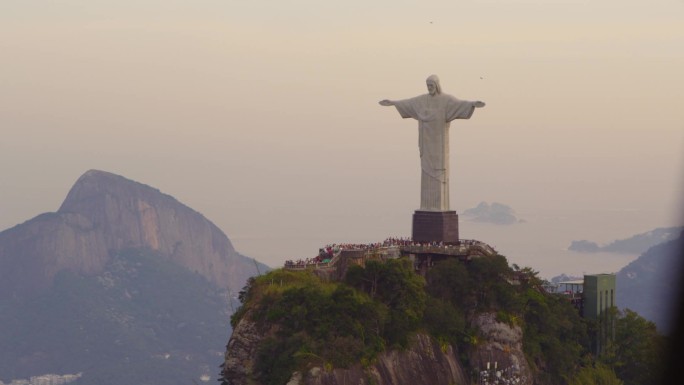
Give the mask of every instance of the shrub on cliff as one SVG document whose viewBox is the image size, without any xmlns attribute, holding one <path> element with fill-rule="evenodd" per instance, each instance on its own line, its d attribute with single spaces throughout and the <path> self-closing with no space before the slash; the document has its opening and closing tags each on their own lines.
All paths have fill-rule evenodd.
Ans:
<svg viewBox="0 0 684 385">
<path fill-rule="evenodd" d="M 384 325 L 381 335 L 390 345 L 406 346 L 409 334 L 419 328 L 424 313 L 427 295 L 424 289 L 425 281 L 421 276 L 414 273 L 412 263 L 407 258 L 401 259 L 391 259 L 385 262 L 371 260 L 366 263 L 365 267 L 353 266 L 347 272 L 346 281 L 349 285 L 366 293 L 373 299 L 377 300 L 389 310 L 389 318 Z"/>
<path fill-rule="evenodd" d="M 257 375 L 264 384 L 283 384 L 294 371 L 305 368 L 309 363 L 325 367 L 345 367 L 363 361 L 370 362 L 376 354 L 384 349 L 383 331 L 390 318 L 387 306 L 373 300 L 365 293 L 338 282 L 324 282 L 310 272 L 294 272 L 278 270 L 252 280 L 243 292 L 243 298 L 251 300 L 247 305 L 252 307 L 255 323 L 277 325 L 277 334 L 264 340 L 260 347 L 255 368 Z M 231 321 L 236 324 L 244 314 L 244 310 L 239 310 Z"/>
</svg>

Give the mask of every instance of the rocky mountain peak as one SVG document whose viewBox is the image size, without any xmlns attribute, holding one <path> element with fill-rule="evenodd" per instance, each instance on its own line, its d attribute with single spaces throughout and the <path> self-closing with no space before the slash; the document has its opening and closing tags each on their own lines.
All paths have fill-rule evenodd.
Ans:
<svg viewBox="0 0 684 385">
<path fill-rule="evenodd" d="M 78 179 L 57 212 L 40 215 L 18 226 L 0 233 L 0 283 L 0 288 L 5 294 L 48 288 L 55 274 L 63 269 L 86 274 L 97 274 L 118 250 L 134 248 L 150 249 L 174 262 L 202 275 L 220 287 L 228 287 L 235 292 L 241 288 L 245 277 L 256 273 L 255 263 L 236 252 L 227 236 L 216 226 L 201 214 L 154 188 L 105 171 L 89 170 Z"/>
<path fill-rule="evenodd" d="M 146 185 L 123 177 L 112 173 L 98 170 L 89 170 L 80 177 L 72 187 L 67 195 L 58 212 L 77 212 L 82 211 L 88 207 L 88 205 L 93 206 L 100 204 L 108 198 L 114 198 L 119 199 L 126 198 L 135 200 L 138 199 L 165 199 L 178 204 L 178 203 L 173 197 L 163 194 L 158 190 Z"/>
</svg>

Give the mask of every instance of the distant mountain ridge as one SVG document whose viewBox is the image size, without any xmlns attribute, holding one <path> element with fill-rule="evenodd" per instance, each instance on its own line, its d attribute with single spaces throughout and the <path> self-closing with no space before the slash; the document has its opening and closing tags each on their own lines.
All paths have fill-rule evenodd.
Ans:
<svg viewBox="0 0 684 385">
<path fill-rule="evenodd" d="M 677 326 L 673 318 L 678 310 L 676 307 L 681 303 L 680 293 L 682 268 L 684 267 L 684 232 L 681 232 L 679 237 L 654 246 L 619 271 L 616 275 L 617 304 L 619 308 L 629 308 L 656 324 L 659 330 L 666 334 L 672 333 Z"/>
<path fill-rule="evenodd" d="M 680 226 L 678 227 L 657 228 L 650 231 L 634 235 L 628 238 L 615 240 L 608 244 L 601 246 L 595 242 L 586 240 L 573 240 L 568 248 L 571 251 L 591 253 L 592 252 L 607 252 L 629 254 L 640 254 L 645 252 L 651 247 L 678 238 L 683 230 L 684 232 L 684 227 Z"/>
<path fill-rule="evenodd" d="M 60 378 L 77 373 L 82 375 L 74 379 L 73 385 L 121 385 L 162 383 L 172 385 L 184 385 L 215 378 L 226 337 L 230 331 L 229 317 L 237 294 L 251 276 L 271 269 L 238 253 L 224 233 L 201 214 L 154 188 L 105 171 L 89 170 L 78 179 L 57 212 L 43 214 L 0 233 L 0 380 L 5 382 L 37 376 Z"/>
<path fill-rule="evenodd" d="M 101 273 L 87 276 L 64 269 L 57 273 L 51 288 L 23 301 L 0 301 L 0 380 L 10 384 L 14 380 L 50 374 L 57 376 L 80 373 L 78 378 L 71 378 L 74 385 L 123 385 L 147 383 L 177 385 L 192 384 L 203 377 L 215 378 L 224 342 L 220 337 L 226 338 L 230 331 L 229 318 L 231 307 L 227 292 L 218 288 L 200 275 L 174 263 L 167 263 L 161 256 L 149 251 L 131 249 L 120 252 L 111 258 Z M 49 383 L 37 381 L 34 385 Z M 154 382 L 146 382 L 150 378 L 155 378 Z"/>
<path fill-rule="evenodd" d="M 112 254 L 124 248 L 148 248 L 191 270 L 199 273 L 216 285 L 227 286 L 235 293 L 243 286 L 245 277 L 256 273 L 255 262 L 237 253 L 226 235 L 204 216 L 154 188 L 105 171 L 90 170 L 79 178 L 56 213 L 46 213 L 0 233 L 0 299 L 43 290 L 50 286 L 56 273 L 63 269 L 86 274 L 100 273 Z"/>
</svg>

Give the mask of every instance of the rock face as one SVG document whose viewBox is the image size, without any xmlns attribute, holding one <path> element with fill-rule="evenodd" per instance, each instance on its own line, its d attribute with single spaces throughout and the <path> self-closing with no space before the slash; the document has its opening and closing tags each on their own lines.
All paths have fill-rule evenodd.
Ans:
<svg viewBox="0 0 684 385">
<path fill-rule="evenodd" d="M 474 322 L 480 329 L 485 340 L 468 356 L 472 366 L 482 368 L 476 373 L 466 373 L 451 345 L 442 346 L 426 334 L 417 334 L 408 349 L 387 351 L 379 355 L 375 363 L 366 368 L 356 365 L 347 369 L 340 368 L 326 369 L 318 367 L 312 368 L 305 373 L 294 372 L 287 385 L 324 385 L 357 384 L 393 385 L 414 384 L 444 384 L 463 385 L 473 383 L 492 384 L 506 380 L 516 384 L 532 384 L 532 375 L 522 350 L 522 329 L 496 322 L 494 314 L 482 314 L 474 318 Z M 234 329 L 227 348 L 222 376 L 226 383 L 233 385 L 254 385 L 260 382 L 252 375 L 259 342 L 272 333 L 268 330 L 259 330 L 255 323 L 250 320 L 250 316 L 246 313 Z"/>
<path fill-rule="evenodd" d="M 461 367 L 450 345 L 443 352 L 436 342 L 425 334 L 417 334 L 409 349 L 399 351 L 395 350 L 383 353 L 378 357 L 377 362 L 364 370 L 359 365 L 348 369 L 334 369 L 330 371 L 326 371 L 321 368 L 313 368 L 305 374 L 295 373 L 289 384 L 325 385 L 374 383 L 379 385 L 420 384 L 465 384 L 465 378 Z"/>
<path fill-rule="evenodd" d="M 226 235 L 205 217 L 169 196 L 153 188 L 107 172 L 90 170 L 79 178 L 56 213 L 46 213 L 0 233 L 0 300 L 37 292 L 49 288 L 56 273 L 64 269 L 83 274 L 98 274 L 114 252 L 127 248 L 147 248 L 166 256 L 170 260 L 204 276 L 211 282 L 236 292 L 241 288 L 246 277 L 257 273 L 254 262 L 236 252 Z"/>
<path fill-rule="evenodd" d="M 53 213 L 46 213 L 13 228 L 0 233 L 0 299 L 5 299 L 38 293 L 50 287 L 56 273 L 63 269 L 93 275 L 102 269 L 108 257 L 104 236 L 87 217 L 76 213 L 63 214 Z"/>
<path fill-rule="evenodd" d="M 466 384 L 464 374 L 451 346 L 447 346 L 444 350 L 428 335 L 418 334 L 408 349 L 400 351 L 393 350 L 381 354 L 373 365 L 363 369 L 360 364 L 346 369 L 338 368 L 327 370 L 317 366 L 305 373 L 294 372 L 288 385 L 323 385 L 372 383 L 379 385 L 420 384 Z M 245 315 L 235 328 L 228 344 L 225 359 L 223 374 L 225 381 L 232 385 L 241 385 L 256 384 L 252 375 L 259 343 L 268 333 L 258 329 L 255 323 L 251 321 L 249 315 Z"/>
<path fill-rule="evenodd" d="M 246 385 L 251 383 L 249 379 L 252 377 L 259 344 L 265 336 L 265 331 L 259 329 L 256 323 L 251 320 L 249 311 L 235 327 L 228 343 L 222 372 L 223 377 L 230 385 Z"/>
<path fill-rule="evenodd" d="M 532 374 L 522 349 L 523 332 L 519 326 L 512 326 L 496 321 L 494 313 L 484 313 L 476 316 L 473 321 L 474 325 L 478 328 L 485 337 L 485 341 L 480 345 L 470 357 L 470 362 L 480 370 L 477 374 L 480 383 L 485 384 L 494 383 L 497 379 L 499 383 L 524 384 L 532 384 Z"/>
</svg>

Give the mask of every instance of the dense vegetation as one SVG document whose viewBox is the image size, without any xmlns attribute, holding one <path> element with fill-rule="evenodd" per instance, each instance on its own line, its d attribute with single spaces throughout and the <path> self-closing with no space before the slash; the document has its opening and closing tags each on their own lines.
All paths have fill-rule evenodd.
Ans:
<svg viewBox="0 0 684 385">
<path fill-rule="evenodd" d="M 201 276 L 171 262 L 166 258 L 146 251 L 128 250 L 113 258 L 103 273 L 97 276 L 86 276 L 64 271 L 58 273 L 51 291 L 28 301 L 8 301 L 0 304 L 0 380 L 7 382 L 13 379 L 27 378 L 38 370 L 42 373 L 71 374 L 83 372 L 83 376 L 72 384 L 87 385 L 171 384 L 184 385 L 191 384 L 203 374 L 216 375 L 216 363 L 220 358 L 230 331 L 228 321 L 230 307 L 225 294 Z"/>
<path fill-rule="evenodd" d="M 480 312 L 494 312 L 500 322 L 518 325 L 524 330 L 523 349 L 541 384 L 656 384 L 659 367 L 649 355 L 657 356 L 663 344 L 653 325 L 634 313 L 616 314 L 610 320 L 616 324 L 617 337 L 629 332 L 630 338 L 618 338 L 608 349 L 610 353 L 600 359 L 593 355 L 592 335 L 599 325 L 581 318 L 575 308 L 562 297 L 548 294 L 541 289 L 543 283 L 532 269 L 509 266 L 505 257 L 499 255 L 494 257 L 478 258 L 466 263 L 451 259 L 438 262 L 424 277 L 415 273 L 412 263 L 407 259 L 392 259 L 385 261 L 367 261 L 364 267 L 354 266 L 350 267 L 343 282 L 324 282 L 311 272 L 297 272 L 278 270 L 250 280 L 239 296 L 244 305 L 231 318 L 234 327 L 248 311 L 252 320 L 262 325 L 276 326 L 277 334 L 265 339 L 260 346 L 255 370 L 260 382 L 270 385 L 286 384 L 293 371 L 313 365 L 329 368 L 372 363 L 378 353 L 387 348 L 401 348 L 407 346 L 413 334 L 420 331 L 429 333 L 441 343 L 455 346 L 465 367 L 468 371 L 468 351 L 480 343 L 482 336 L 466 322 L 469 317 Z M 636 368 L 628 362 L 639 362 L 643 367 Z"/>
</svg>

